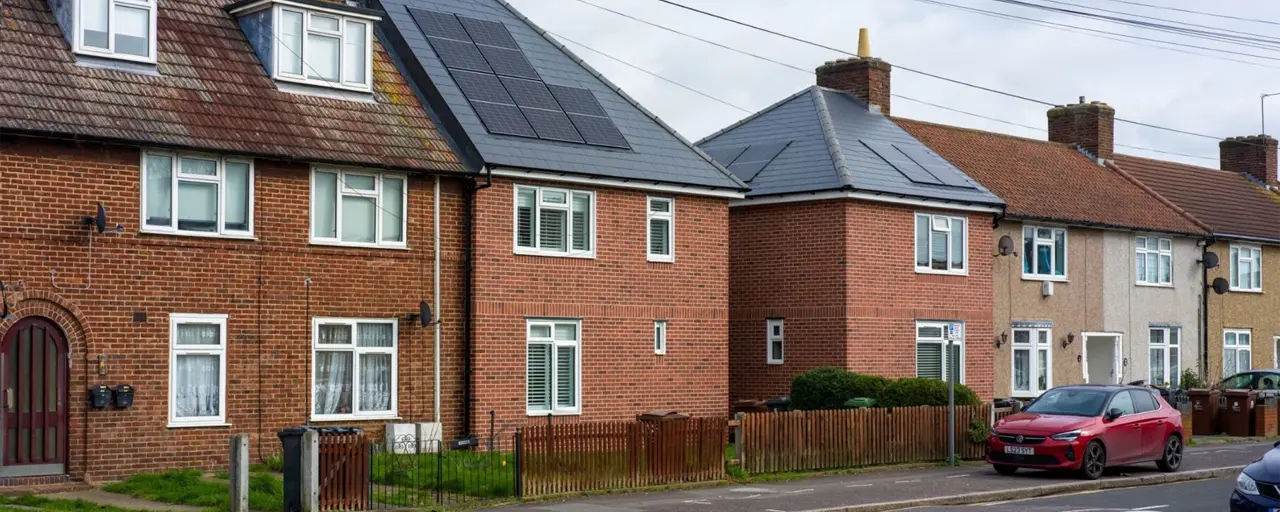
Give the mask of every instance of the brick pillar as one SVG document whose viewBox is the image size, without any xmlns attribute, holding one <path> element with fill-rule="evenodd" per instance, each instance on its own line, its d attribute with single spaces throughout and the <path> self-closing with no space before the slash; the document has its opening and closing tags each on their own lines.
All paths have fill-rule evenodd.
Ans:
<svg viewBox="0 0 1280 512">
<path fill-rule="evenodd" d="M 1053 142 L 1078 145 L 1096 157 L 1105 160 L 1111 160 L 1114 155 L 1114 124 L 1115 110 L 1107 104 L 1100 102 L 1085 103 L 1083 96 L 1080 103 L 1055 107 L 1047 112 L 1049 134 L 1048 139 Z"/>
<path fill-rule="evenodd" d="M 1220 153 L 1220 168 L 1225 171 L 1240 172 L 1247 174 L 1261 182 L 1270 185 L 1277 185 L 1277 139 L 1266 135 L 1247 136 L 1227 138 L 1219 143 Z"/>
<path fill-rule="evenodd" d="M 873 57 L 841 59 L 825 63 L 816 69 L 817 85 L 850 93 L 872 107 L 878 107 L 880 112 L 886 116 L 890 115 L 891 82 L 890 78 L 892 67 L 888 62 Z"/>
</svg>

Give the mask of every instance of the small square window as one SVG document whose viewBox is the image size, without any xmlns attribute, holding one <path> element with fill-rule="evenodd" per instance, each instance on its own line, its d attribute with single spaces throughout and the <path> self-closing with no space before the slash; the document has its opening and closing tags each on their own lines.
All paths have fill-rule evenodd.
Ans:
<svg viewBox="0 0 1280 512">
<path fill-rule="evenodd" d="M 915 244 L 915 271 L 922 273 L 967 274 L 967 247 L 966 218 L 921 213 L 916 215 Z"/>
<path fill-rule="evenodd" d="M 71 38 L 74 50 L 78 54 L 149 63 L 156 63 L 156 0 L 73 0 L 68 4 L 71 11 Z"/>
<path fill-rule="evenodd" d="M 648 242 L 647 257 L 648 261 L 661 262 L 674 262 L 674 200 L 669 198 L 648 197 L 647 214 L 647 232 Z"/>
<path fill-rule="evenodd" d="M 514 238 L 514 252 L 518 254 L 594 258 L 594 192 L 520 185 L 515 187 Z"/>
<path fill-rule="evenodd" d="M 772 365 L 784 363 L 784 338 L 783 319 L 771 319 L 767 321 L 767 363 Z"/>
</svg>

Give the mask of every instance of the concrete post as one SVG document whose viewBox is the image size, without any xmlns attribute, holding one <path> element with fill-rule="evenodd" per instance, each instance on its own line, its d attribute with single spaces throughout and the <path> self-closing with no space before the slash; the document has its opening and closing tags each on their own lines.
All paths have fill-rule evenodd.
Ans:
<svg viewBox="0 0 1280 512">
<path fill-rule="evenodd" d="M 229 482 L 230 493 L 229 512 L 249 512 L 249 434 L 237 434 L 230 437 L 230 457 Z"/>
<path fill-rule="evenodd" d="M 314 430 L 308 430 L 302 435 L 301 452 L 301 512 L 319 512 L 319 434 Z"/>
<path fill-rule="evenodd" d="M 744 430 L 742 424 L 745 418 L 745 413 L 739 412 L 735 415 L 735 419 L 739 422 L 735 429 L 734 441 L 735 447 L 735 455 L 738 460 L 740 466 L 744 465 L 745 457 L 743 451 L 743 436 Z"/>
</svg>

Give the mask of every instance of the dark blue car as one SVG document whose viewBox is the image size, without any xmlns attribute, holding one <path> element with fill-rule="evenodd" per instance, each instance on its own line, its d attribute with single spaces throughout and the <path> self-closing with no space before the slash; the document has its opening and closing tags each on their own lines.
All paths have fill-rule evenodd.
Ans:
<svg viewBox="0 0 1280 512">
<path fill-rule="evenodd" d="M 1269 451 L 1261 458 L 1245 467 L 1237 479 L 1237 484 L 1230 501 L 1230 511 L 1235 512 L 1280 512 L 1280 442 L 1276 442 L 1275 449 Z"/>
</svg>

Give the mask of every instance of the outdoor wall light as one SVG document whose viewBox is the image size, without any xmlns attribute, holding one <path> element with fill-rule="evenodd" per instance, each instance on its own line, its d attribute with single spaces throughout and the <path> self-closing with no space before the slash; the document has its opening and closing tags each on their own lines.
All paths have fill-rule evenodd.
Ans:
<svg viewBox="0 0 1280 512">
<path fill-rule="evenodd" d="M 1004 331 L 996 338 L 994 342 L 995 348 L 999 349 L 1003 344 L 1007 343 L 1008 339 L 1008 332 Z"/>
<path fill-rule="evenodd" d="M 1067 334 L 1062 343 L 1062 348 L 1066 349 L 1065 348 L 1074 342 L 1075 336 L 1075 332 L 1071 332 Z"/>
</svg>

